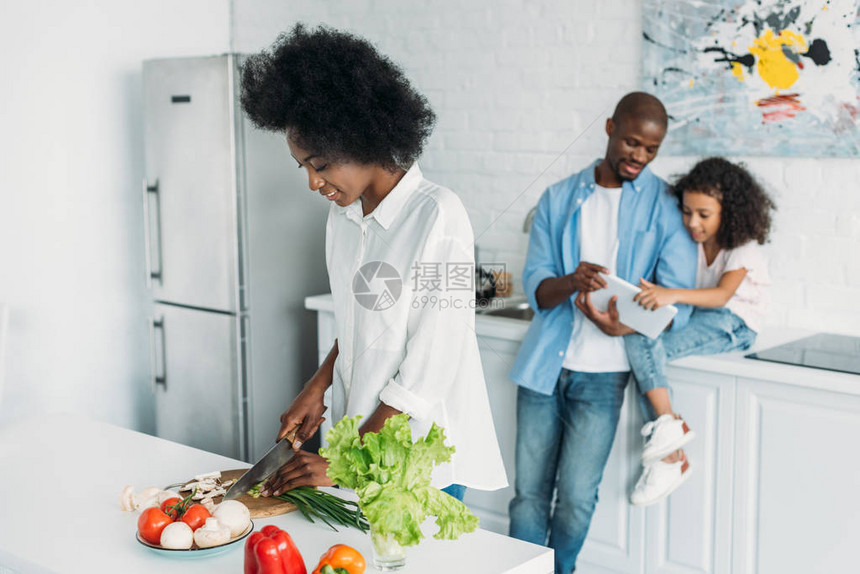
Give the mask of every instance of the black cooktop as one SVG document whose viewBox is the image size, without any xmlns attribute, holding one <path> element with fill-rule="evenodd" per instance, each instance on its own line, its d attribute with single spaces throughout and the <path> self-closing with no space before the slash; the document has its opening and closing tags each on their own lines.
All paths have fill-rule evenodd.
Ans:
<svg viewBox="0 0 860 574">
<path fill-rule="evenodd" d="M 830 334 L 822 333 L 771 348 L 745 355 L 747 358 L 847 373 L 860 374 L 860 337 Z"/>
</svg>

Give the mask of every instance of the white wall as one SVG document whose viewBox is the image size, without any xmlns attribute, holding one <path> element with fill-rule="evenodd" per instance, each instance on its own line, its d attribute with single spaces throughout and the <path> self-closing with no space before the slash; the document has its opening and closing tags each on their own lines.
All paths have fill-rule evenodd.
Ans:
<svg viewBox="0 0 860 574">
<path fill-rule="evenodd" d="M 443 0 L 425 3 L 390 0 L 295 0 L 287 3 L 270 0 L 234 0 L 233 40 L 237 51 L 259 51 L 295 22 L 322 23 L 364 35 L 403 67 L 418 88 L 430 98 L 440 121 L 421 163 L 427 177 L 457 191 L 469 210 L 483 260 L 505 261 L 519 278 L 528 238 L 521 232 L 523 218 L 547 185 L 579 169 L 605 151 L 604 121 L 622 94 L 640 87 L 641 2 L 637 0 L 603 0 L 599 2 L 515 0 Z M 860 164 L 857 160 L 752 158 L 741 158 L 768 186 L 779 205 L 770 247 L 773 303 L 769 323 L 860 335 Z M 667 178 L 691 166 L 696 158 L 659 158 L 652 167 Z"/>
<path fill-rule="evenodd" d="M 367 36 L 398 62 L 433 103 L 440 120 L 422 164 L 429 177 L 458 191 L 469 209 L 484 259 L 505 261 L 519 274 L 527 239 L 520 231 L 523 218 L 545 187 L 603 153 L 603 121 L 620 95 L 639 86 L 640 2 L 636 0 L 589 2 L 505 0 L 440 1 L 425 3 L 384 0 L 278 1 L 268 0 L 66 2 L 43 0 L 0 3 L 0 46 L 2 50 L 0 112 L 0 300 L 10 306 L 4 389 L 0 389 L 0 421 L 47 411 L 73 411 L 132 428 L 152 430 L 140 198 L 143 169 L 140 63 L 145 58 L 220 53 L 261 49 L 296 21 L 323 22 Z M 793 160 L 777 158 L 745 158 L 770 186 L 780 205 L 771 253 L 774 280 L 772 323 L 860 334 L 860 168 L 856 160 Z M 692 158 L 660 158 L 654 167 L 668 176 L 690 165 Z"/>
<path fill-rule="evenodd" d="M 128 427 L 152 431 L 152 406 L 148 383 L 149 366 L 146 295 L 143 280 L 143 243 L 141 185 L 143 174 L 143 136 L 141 110 L 141 60 L 154 57 L 223 53 L 229 50 L 229 0 L 141 1 L 131 0 L 65 2 L 61 0 L 19 1 L 0 2 L 0 46 L 3 87 L 0 94 L 0 299 L 10 307 L 5 384 L 0 400 L 0 421 L 51 411 L 70 411 Z"/>
</svg>

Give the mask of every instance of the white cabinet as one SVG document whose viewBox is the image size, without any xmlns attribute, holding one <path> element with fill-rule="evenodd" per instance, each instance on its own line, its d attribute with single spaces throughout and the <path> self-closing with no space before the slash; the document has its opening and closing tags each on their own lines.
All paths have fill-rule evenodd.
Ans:
<svg viewBox="0 0 860 574">
<path fill-rule="evenodd" d="M 688 369 L 670 367 L 667 372 L 673 393 L 673 406 L 690 424 L 698 437 L 685 448 L 690 461 L 692 474 L 684 484 L 664 502 L 647 508 L 645 524 L 645 572 L 654 573 L 691 574 L 696 573 L 721 574 L 731 572 L 732 476 L 734 441 L 734 429 L 735 377 Z"/>
<path fill-rule="evenodd" d="M 644 509 L 629 505 L 628 497 L 641 471 L 639 459 L 643 442 L 639 432 L 642 424 L 636 388 L 632 381 L 627 393 L 615 441 L 599 492 L 599 501 L 586 542 L 578 560 L 577 571 L 585 574 L 622 573 L 655 573 L 690 574 L 730 572 L 731 519 L 733 427 L 721 421 L 732 421 L 734 404 L 734 377 L 687 369 L 669 368 L 667 372 L 673 389 L 673 405 L 695 429 L 697 437 L 686 450 L 693 469 L 688 481 L 665 502 Z"/>
<path fill-rule="evenodd" d="M 734 533 L 733 537 L 734 571 L 761 574 L 858 572 L 858 541 L 860 537 L 860 473 L 857 462 L 857 439 L 860 435 L 860 396 L 788 386 L 760 380 L 738 378 L 737 456 L 735 476 Z"/>
<path fill-rule="evenodd" d="M 516 385 L 510 382 L 507 376 L 519 349 L 519 342 L 489 337 L 479 337 L 479 346 L 494 424 L 506 472 L 510 483 L 508 487 L 491 492 L 468 489 L 463 501 L 473 509 L 480 520 L 482 528 L 503 534 L 508 533 L 508 504 L 513 497 L 514 489 L 513 480 L 515 465 L 516 421 Z"/>
</svg>

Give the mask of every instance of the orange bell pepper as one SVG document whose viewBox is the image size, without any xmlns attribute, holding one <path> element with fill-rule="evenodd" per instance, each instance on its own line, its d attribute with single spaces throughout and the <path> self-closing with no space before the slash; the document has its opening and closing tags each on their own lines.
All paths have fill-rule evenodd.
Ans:
<svg viewBox="0 0 860 574">
<path fill-rule="evenodd" d="M 329 548 L 326 553 L 321 556 L 319 563 L 311 574 L 361 574 L 365 573 L 366 563 L 362 554 L 355 549 L 349 546 L 341 544 L 337 544 Z"/>
</svg>

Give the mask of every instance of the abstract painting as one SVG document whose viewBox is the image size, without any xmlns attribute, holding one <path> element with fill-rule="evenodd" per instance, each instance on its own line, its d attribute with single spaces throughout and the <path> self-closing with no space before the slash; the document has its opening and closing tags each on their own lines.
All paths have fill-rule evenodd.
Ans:
<svg viewBox="0 0 860 574">
<path fill-rule="evenodd" d="M 662 99 L 670 115 L 670 131 L 660 151 L 674 155 L 761 155 L 819 157 L 860 157 L 860 0 L 643 0 L 643 66 L 644 88 Z"/>
</svg>

